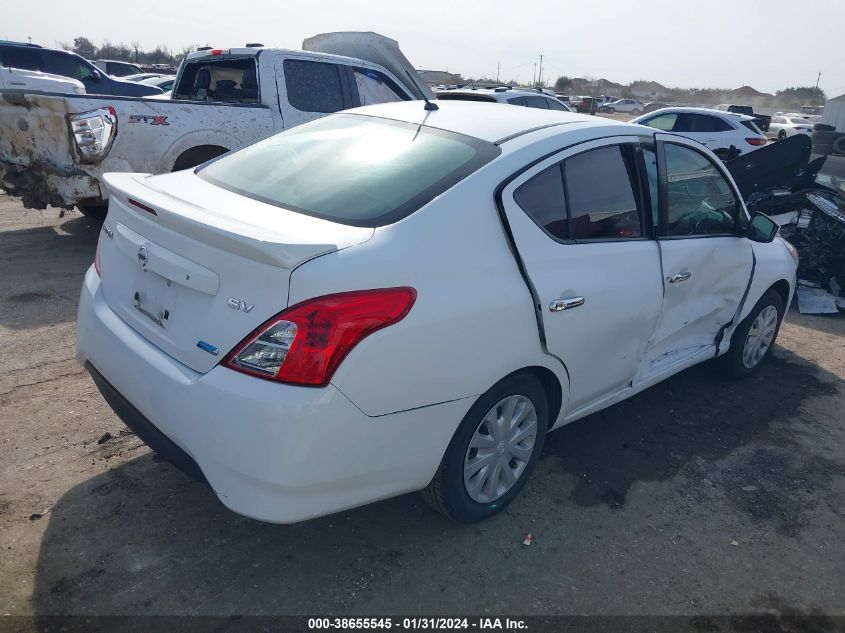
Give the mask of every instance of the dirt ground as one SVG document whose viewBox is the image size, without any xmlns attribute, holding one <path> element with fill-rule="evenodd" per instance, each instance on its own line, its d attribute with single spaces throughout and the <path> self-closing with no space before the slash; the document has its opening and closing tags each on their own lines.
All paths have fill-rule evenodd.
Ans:
<svg viewBox="0 0 845 633">
<path fill-rule="evenodd" d="M 845 316 L 813 317 L 789 312 L 772 361 L 753 380 L 729 382 L 710 364 L 691 369 L 615 407 L 568 426 L 550 436 L 544 458 L 520 498 L 501 515 L 475 526 L 457 525 L 430 511 L 415 494 L 293 526 L 266 525 L 230 513 L 210 490 L 157 459 L 116 419 L 74 357 L 76 305 L 84 272 L 93 259 L 99 226 L 75 213 L 59 219 L 57 211 L 26 212 L 13 200 L 0 196 L 0 614 L 505 614 L 676 614 L 692 617 L 753 613 L 845 615 Z M 528 532 L 536 538 L 529 548 L 521 544 Z"/>
</svg>

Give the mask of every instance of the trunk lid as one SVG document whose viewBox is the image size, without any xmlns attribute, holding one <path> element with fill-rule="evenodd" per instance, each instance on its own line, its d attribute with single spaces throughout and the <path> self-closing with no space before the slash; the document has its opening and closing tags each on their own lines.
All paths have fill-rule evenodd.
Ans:
<svg viewBox="0 0 845 633">
<path fill-rule="evenodd" d="M 289 279 L 294 268 L 308 259 L 367 241 L 373 235 L 374 229 L 346 226 L 252 200 L 220 188 L 197 177 L 191 170 L 167 175 L 107 174 L 105 179 L 110 191 L 110 204 L 100 251 L 102 287 L 106 302 L 117 315 L 151 343 L 195 371 L 208 372 L 232 348 L 258 326 L 288 306 Z"/>
</svg>

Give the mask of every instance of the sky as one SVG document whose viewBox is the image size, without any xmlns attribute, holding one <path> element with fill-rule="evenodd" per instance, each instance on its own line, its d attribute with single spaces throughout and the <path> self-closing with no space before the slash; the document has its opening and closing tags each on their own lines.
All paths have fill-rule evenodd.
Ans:
<svg viewBox="0 0 845 633">
<path fill-rule="evenodd" d="M 845 0 L 597 0 L 485 0 L 429 0 L 414 2 L 403 0 L 318 0 L 301 4 L 285 0 L 175 0 L 166 4 L 140 3 L 136 0 L 109 0 L 92 9 L 66 0 L 0 0 L 0 38 L 38 43 L 50 47 L 83 35 L 98 45 L 108 38 L 112 43 L 140 41 L 146 50 L 161 44 L 177 51 L 188 45 L 211 45 L 223 48 L 257 42 L 276 47 L 300 48 L 303 38 L 322 32 L 349 30 L 374 31 L 398 40 L 403 52 L 417 68 L 457 71 L 465 77 L 494 76 L 501 66 L 500 79 L 530 82 L 540 54 L 544 55 L 543 76 L 552 80 L 561 75 L 610 79 L 623 84 L 639 79 L 652 79 L 670 87 L 703 87 L 736 88 L 745 84 L 768 93 L 784 87 L 814 85 L 821 71 L 819 86 L 832 97 L 845 93 Z"/>
</svg>

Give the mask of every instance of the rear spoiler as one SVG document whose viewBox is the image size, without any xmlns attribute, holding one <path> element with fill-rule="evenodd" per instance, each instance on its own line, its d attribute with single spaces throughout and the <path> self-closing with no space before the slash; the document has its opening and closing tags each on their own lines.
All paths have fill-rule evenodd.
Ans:
<svg viewBox="0 0 845 633">
<path fill-rule="evenodd" d="M 360 59 L 379 65 L 392 72 L 407 90 L 418 99 L 435 100 L 435 95 L 401 51 L 397 41 L 372 32 L 335 32 L 315 35 L 303 41 L 302 50 L 307 51 L 339 55 Z"/>
</svg>

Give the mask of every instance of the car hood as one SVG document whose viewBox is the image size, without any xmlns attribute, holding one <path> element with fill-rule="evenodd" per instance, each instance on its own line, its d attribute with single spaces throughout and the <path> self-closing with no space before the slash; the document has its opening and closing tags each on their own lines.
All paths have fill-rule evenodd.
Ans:
<svg viewBox="0 0 845 633">
<path fill-rule="evenodd" d="M 793 191 L 802 188 L 815 186 L 815 178 L 825 161 L 825 156 L 811 161 L 812 140 L 806 135 L 796 135 L 779 142 L 770 144 L 726 162 L 725 165 L 733 177 L 744 199 L 748 200 L 750 196 L 777 189 L 787 189 Z"/>
</svg>

